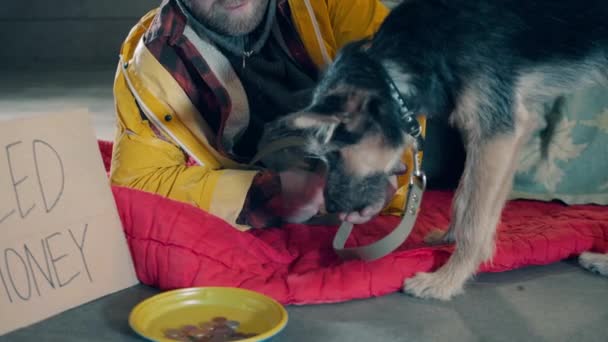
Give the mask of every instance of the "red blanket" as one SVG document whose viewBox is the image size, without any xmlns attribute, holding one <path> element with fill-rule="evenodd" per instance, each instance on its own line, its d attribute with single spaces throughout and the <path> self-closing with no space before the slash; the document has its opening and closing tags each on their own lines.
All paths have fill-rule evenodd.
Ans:
<svg viewBox="0 0 608 342">
<path fill-rule="evenodd" d="M 303 304 L 336 302 L 387 294 L 400 290 L 404 280 L 417 272 L 434 270 L 447 260 L 452 250 L 451 246 L 427 247 L 421 241 L 425 233 L 434 228 L 445 228 L 448 223 L 452 192 L 429 191 L 425 193 L 420 215 L 412 234 L 398 250 L 383 258 L 372 262 L 352 261 L 343 262 L 333 252 L 331 245 L 337 227 L 327 227 L 294 225 L 278 228 L 240 232 L 220 219 L 194 207 L 135 190 L 115 187 L 113 191 L 140 282 L 165 290 L 193 286 L 235 286 L 255 290 L 271 296 L 285 304 Z M 603 252 L 608 250 L 608 211 L 606 207 L 589 205 L 573 206 L 532 201 L 511 201 L 505 209 L 497 236 L 497 247 L 493 261 L 480 267 L 479 272 L 498 272 L 529 265 L 547 264 L 577 255 L 586 250 Z M 398 217 L 379 217 L 368 224 L 355 227 L 348 245 L 371 243 L 384 235 L 397 224 Z M 107 169 L 112 147 L 110 143 L 99 142 Z"/>
</svg>

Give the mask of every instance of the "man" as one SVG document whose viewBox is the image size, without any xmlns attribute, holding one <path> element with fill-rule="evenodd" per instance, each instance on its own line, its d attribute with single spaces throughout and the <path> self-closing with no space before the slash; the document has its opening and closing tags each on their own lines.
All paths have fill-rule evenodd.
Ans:
<svg viewBox="0 0 608 342">
<path fill-rule="evenodd" d="M 389 11 L 379 0 L 165 0 L 159 8 L 149 13 L 131 30 L 120 51 L 121 58 L 114 85 L 118 124 L 112 161 L 111 180 L 113 184 L 139 189 L 189 203 L 220 217 L 239 228 L 275 226 L 285 222 L 304 222 L 318 214 L 323 205 L 323 174 L 317 170 L 290 170 L 277 175 L 269 171 L 253 170 L 246 165 L 257 151 L 256 146 L 265 123 L 304 106 L 320 73 L 345 43 L 373 35 Z M 355 213 L 342 213 L 340 218 L 355 223 L 362 223 L 374 216 L 384 207 L 388 211 L 399 210 L 403 200 L 402 194 L 394 197 L 391 204 L 382 203 Z"/>
</svg>

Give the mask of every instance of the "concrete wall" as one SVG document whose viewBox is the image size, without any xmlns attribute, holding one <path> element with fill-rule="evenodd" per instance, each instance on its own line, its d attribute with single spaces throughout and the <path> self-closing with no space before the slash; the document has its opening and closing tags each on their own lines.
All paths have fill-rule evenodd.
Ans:
<svg viewBox="0 0 608 342">
<path fill-rule="evenodd" d="M 106 68 L 115 66 L 120 45 L 124 37 L 141 16 L 159 4 L 161 0 L 3 0 L 0 9 L 0 70 L 13 70 L 17 68 L 47 68 L 73 69 L 99 67 Z M 390 7 L 400 0 L 384 0 Z"/>
<path fill-rule="evenodd" d="M 4 69 L 41 67 L 46 68 L 60 67 L 67 68 L 86 65 L 105 66 L 114 64 L 122 40 L 136 21 L 150 9 L 158 6 L 160 0 L 3 0 L 0 9 L 0 68 Z"/>
</svg>

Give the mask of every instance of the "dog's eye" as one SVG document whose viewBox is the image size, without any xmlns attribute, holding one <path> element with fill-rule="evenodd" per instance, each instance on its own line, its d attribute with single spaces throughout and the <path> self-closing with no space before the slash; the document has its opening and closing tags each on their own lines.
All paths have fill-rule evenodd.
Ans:
<svg viewBox="0 0 608 342">
<path fill-rule="evenodd" d="M 341 109 L 344 104 L 346 100 L 345 96 L 341 95 L 333 94 L 335 95 L 330 95 L 325 98 L 323 102 L 324 106 L 332 111 L 337 111 Z"/>
<path fill-rule="evenodd" d="M 381 111 L 381 103 L 380 99 L 376 98 L 373 98 L 368 101 L 366 108 L 368 113 L 373 116 L 379 116 Z"/>
<path fill-rule="evenodd" d="M 341 119 L 346 120 L 346 121 L 353 118 L 354 114 L 351 112 L 343 112 L 339 114 Z"/>
<path fill-rule="evenodd" d="M 327 114 L 331 114 L 339 112 L 343 110 L 343 105 L 345 101 L 345 97 L 341 95 L 329 95 L 323 98 L 310 109 L 310 111 Z"/>
</svg>

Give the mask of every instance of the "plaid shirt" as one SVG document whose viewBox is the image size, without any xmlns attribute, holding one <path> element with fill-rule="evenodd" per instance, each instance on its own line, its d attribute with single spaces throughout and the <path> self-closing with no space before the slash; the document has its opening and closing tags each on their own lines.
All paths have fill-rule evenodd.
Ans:
<svg viewBox="0 0 608 342">
<path fill-rule="evenodd" d="M 188 21 L 174 0 L 164 0 L 155 19 L 143 38 L 147 48 L 172 76 L 181 87 L 216 135 L 216 141 L 211 142 L 219 152 L 229 158 L 238 159 L 225 151 L 222 142 L 222 137 L 226 121 L 231 110 L 229 95 L 207 64 L 204 58 L 183 33 Z M 257 227 L 277 226 L 281 224 L 281 183 L 277 175 L 269 171 L 262 171 L 255 177 L 244 204 L 237 223 Z M 291 13 L 287 0 L 279 0 L 276 19 L 289 51 L 296 61 L 308 72 L 315 74 L 318 70 L 307 53 L 291 20 Z"/>
</svg>

